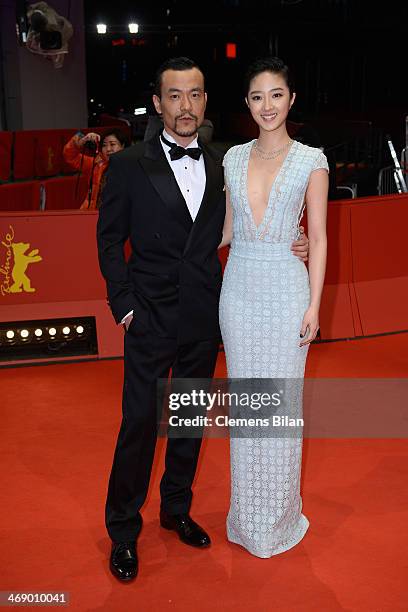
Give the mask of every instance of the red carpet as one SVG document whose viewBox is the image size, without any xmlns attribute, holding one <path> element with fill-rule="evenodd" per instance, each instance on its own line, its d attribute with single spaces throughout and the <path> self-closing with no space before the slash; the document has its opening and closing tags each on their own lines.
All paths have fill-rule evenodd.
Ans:
<svg viewBox="0 0 408 612">
<path fill-rule="evenodd" d="M 108 568 L 109 541 L 103 525 L 103 508 L 108 475 L 120 417 L 122 361 L 109 361 L 0 370 L 2 425 L 1 581 L 0 590 L 57 592 L 70 591 L 70 610 L 86 611 L 165 610 L 345 611 L 392 612 L 407 610 L 408 490 L 408 449 L 407 440 L 305 440 L 304 451 L 303 488 L 304 511 L 312 526 L 303 541 L 294 549 L 265 561 L 226 541 L 224 528 L 229 486 L 228 447 L 226 439 L 205 441 L 195 489 L 193 516 L 210 531 L 214 543 L 209 550 L 193 550 L 180 543 L 175 535 L 158 528 L 158 482 L 162 470 L 163 440 L 159 441 L 150 496 L 143 512 L 145 524 L 139 542 L 140 572 L 137 581 L 123 586 L 110 575 Z M 308 377 L 408 377 L 408 334 L 312 346 L 308 364 Z M 219 378 L 226 373 L 222 354 L 216 371 Z"/>
</svg>

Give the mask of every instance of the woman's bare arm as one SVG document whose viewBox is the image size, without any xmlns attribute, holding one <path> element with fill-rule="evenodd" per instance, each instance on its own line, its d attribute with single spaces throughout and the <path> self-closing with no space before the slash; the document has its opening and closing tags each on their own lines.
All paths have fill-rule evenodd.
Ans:
<svg viewBox="0 0 408 612">
<path fill-rule="evenodd" d="M 230 244 L 232 239 L 233 229 L 233 212 L 230 200 L 229 190 L 226 187 L 226 212 L 223 229 L 223 235 L 222 240 L 218 248 L 222 248 Z"/>
<path fill-rule="evenodd" d="M 299 345 L 309 344 L 316 337 L 319 326 L 319 310 L 326 268 L 327 246 L 326 226 L 327 212 L 328 182 L 328 174 L 326 170 L 321 168 L 312 172 L 306 194 L 309 246 L 309 274 L 311 295 L 309 307 L 304 316 L 300 336 L 304 337 L 307 331 L 307 337 Z"/>
</svg>

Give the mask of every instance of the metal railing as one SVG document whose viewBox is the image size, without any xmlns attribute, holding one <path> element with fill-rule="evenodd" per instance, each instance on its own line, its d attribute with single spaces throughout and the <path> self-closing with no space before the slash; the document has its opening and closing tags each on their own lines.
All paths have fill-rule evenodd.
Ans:
<svg viewBox="0 0 408 612">
<path fill-rule="evenodd" d="M 396 152 L 390 136 L 387 136 L 387 141 L 394 164 L 390 166 L 380 169 L 378 177 L 378 185 L 377 189 L 379 195 L 384 195 L 396 193 L 408 193 L 407 168 L 407 146 L 402 150 L 399 159 Z"/>
<path fill-rule="evenodd" d="M 388 166 L 380 169 L 378 176 L 378 185 L 377 187 L 378 195 L 387 195 L 399 193 L 402 193 L 399 180 L 395 166 Z"/>
</svg>

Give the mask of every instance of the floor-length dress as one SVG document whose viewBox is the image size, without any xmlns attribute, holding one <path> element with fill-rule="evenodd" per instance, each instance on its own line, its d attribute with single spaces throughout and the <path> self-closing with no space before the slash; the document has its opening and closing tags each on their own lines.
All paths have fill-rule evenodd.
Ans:
<svg viewBox="0 0 408 612">
<path fill-rule="evenodd" d="M 272 186 L 263 220 L 256 226 L 248 200 L 247 178 L 250 154 L 255 141 L 230 148 L 224 159 L 225 182 L 230 194 L 233 211 L 233 236 L 229 257 L 224 274 L 220 305 L 220 321 L 229 378 L 276 379 L 303 379 L 308 346 L 299 347 L 301 324 L 310 299 L 309 279 L 306 266 L 290 250 L 292 241 L 298 237 L 298 228 L 305 207 L 304 198 L 311 172 L 320 168 L 328 169 L 326 157 L 320 150 L 293 141 Z M 235 437 L 231 434 L 231 502 L 227 522 L 227 539 L 243 546 L 254 555 L 264 558 L 286 551 L 297 544 L 303 537 L 309 526 L 308 520 L 302 513 L 302 502 L 300 494 L 300 480 L 302 449 L 302 437 Z M 291 409 L 292 413 L 302 416 L 301 393 Z"/>
</svg>

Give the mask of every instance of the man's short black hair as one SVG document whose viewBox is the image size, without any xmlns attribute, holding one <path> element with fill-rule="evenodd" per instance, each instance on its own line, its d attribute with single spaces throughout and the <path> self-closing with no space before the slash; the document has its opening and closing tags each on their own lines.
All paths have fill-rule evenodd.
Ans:
<svg viewBox="0 0 408 612">
<path fill-rule="evenodd" d="M 154 93 L 160 98 L 161 96 L 162 74 L 167 70 L 174 70 L 179 71 L 190 70 L 196 68 L 203 74 L 202 70 L 195 61 L 189 58 L 185 57 L 175 57 L 167 60 L 160 66 L 156 73 Z"/>
</svg>

